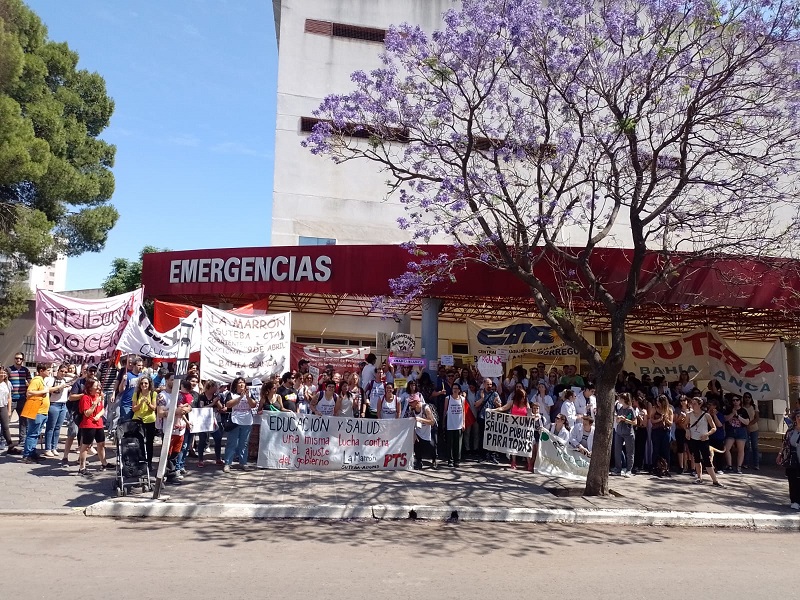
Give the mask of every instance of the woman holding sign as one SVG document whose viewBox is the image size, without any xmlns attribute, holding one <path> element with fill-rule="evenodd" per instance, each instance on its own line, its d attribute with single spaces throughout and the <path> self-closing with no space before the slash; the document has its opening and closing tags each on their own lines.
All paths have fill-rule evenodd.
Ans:
<svg viewBox="0 0 800 600">
<path fill-rule="evenodd" d="M 460 387 L 457 383 L 453 383 L 451 387 L 452 391 L 451 395 L 446 398 L 444 407 L 447 429 L 447 438 L 449 454 L 448 466 L 458 468 L 460 464 L 463 433 L 465 426 L 465 401 L 461 391 Z"/>
<path fill-rule="evenodd" d="M 515 391 L 513 397 L 508 403 L 497 409 L 498 412 L 509 412 L 515 416 L 531 416 L 531 408 L 524 390 L 519 386 Z M 517 469 L 516 455 L 512 453 L 511 457 L 510 468 Z M 528 457 L 528 470 L 532 471 L 533 467 L 533 459 Z M 541 423 L 539 429 L 541 431 Z M 538 437 L 535 439 L 538 441 Z"/>
<path fill-rule="evenodd" d="M 224 472 L 228 473 L 236 455 L 243 470 L 253 470 L 247 463 L 248 451 L 248 443 L 253 423 L 252 409 L 257 406 L 257 402 L 249 394 L 246 382 L 243 377 L 237 377 L 231 384 L 232 393 L 226 397 L 225 405 L 227 409 L 231 411 L 231 420 L 233 428 L 228 431 L 226 444 Z"/>
</svg>

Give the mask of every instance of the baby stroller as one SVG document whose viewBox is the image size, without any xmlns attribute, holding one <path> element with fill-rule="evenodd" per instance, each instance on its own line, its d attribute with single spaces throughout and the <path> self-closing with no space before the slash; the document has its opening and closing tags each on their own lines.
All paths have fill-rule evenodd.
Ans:
<svg viewBox="0 0 800 600">
<path fill-rule="evenodd" d="M 146 452 L 145 436 L 142 424 L 136 421 L 128 421 L 118 425 L 115 433 L 117 457 L 116 466 L 115 491 L 117 496 L 126 496 L 134 486 L 141 486 L 142 492 L 152 491 L 152 487 L 148 465 L 149 459 Z"/>
</svg>

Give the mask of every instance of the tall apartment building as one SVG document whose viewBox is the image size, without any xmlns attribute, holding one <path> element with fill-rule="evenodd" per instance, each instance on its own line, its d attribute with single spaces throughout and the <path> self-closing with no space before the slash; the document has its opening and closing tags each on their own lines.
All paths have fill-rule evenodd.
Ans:
<svg viewBox="0 0 800 600">
<path fill-rule="evenodd" d="M 32 266 L 29 271 L 28 276 L 28 284 L 33 294 L 39 289 L 56 292 L 60 292 L 66 289 L 67 257 L 62 255 L 58 257 L 54 263 L 44 266 Z"/>
<path fill-rule="evenodd" d="M 370 70 L 381 66 L 378 57 L 382 49 L 382 31 L 391 25 L 411 21 L 430 31 L 440 27 L 442 13 L 458 4 L 457 0 L 273 0 L 279 48 L 279 61 L 272 233 L 272 245 L 395 243 L 408 242 L 408 234 L 397 227 L 396 221 L 404 212 L 397 198 L 387 198 L 386 175 L 364 161 L 336 166 L 329 158 L 315 156 L 300 145 L 313 111 L 327 94 L 349 92 L 352 88 L 350 74 L 357 70 Z"/>
</svg>

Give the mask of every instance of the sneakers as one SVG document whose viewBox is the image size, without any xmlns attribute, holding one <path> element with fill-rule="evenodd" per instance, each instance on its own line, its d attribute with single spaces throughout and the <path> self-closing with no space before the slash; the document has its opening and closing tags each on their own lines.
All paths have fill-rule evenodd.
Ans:
<svg viewBox="0 0 800 600">
<path fill-rule="evenodd" d="M 223 466 L 225 464 L 223 460 L 219 459 L 221 460 L 216 460 L 215 463 L 218 466 Z"/>
<path fill-rule="evenodd" d="M 116 468 L 114 464 L 110 462 L 106 462 L 106 464 L 102 465 L 102 468 L 107 470 Z"/>
<path fill-rule="evenodd" d="M 795 503 L 797 502 L 790 504 L 790 508 L 794 510 L 800 510 L 800 503 Z"/>
<path fill-rule="evenodd" d="M 85 468 L 83 469 L 79 469 L 78 472 L 79 475 L 86 478 L 92 478 L 93 474 L 86 469 Z"/>
<path fill-rule="evenodd" d="M 230 473 L 231 469 L 230 465 L 225 464 L 223 468 L 223 472 L 226 473 Z"/>
<path fill-rule="evenodd" d="M 249 464 L 246 464 L 241 468 L 245 471 L 254 471 L 255 469 L 255 467 Z"/>
<path fill-rule="evenodd" d="M 626 469 L 622 469 L 620 475 L 625 478 L 630 477 L 630 474 L 628 470 Z"/>
<path fill-rule="evenodd" d="M 57 454 L 51 450 L 46 450 L 43 455 L 46 458 L 53 458 L 57 457 Z"/>
<path fill-rule="evenodd" d="M 725 486 L 721 484 L 721 483 L 717 481 L 718 482 L 713 482 L 712 484 L 714 487 L 725 488 Z"/>
<path fill-rule="evenodd" d="M 702 484 L 704 483 L 702 479 L 696 478 L 698 479 L 694 479 L 692 483 L 695 484 Z"/>
<path fill-rule="evenodd" d="M 743 472 L 741 467 L 737 467 L 736 469 L 736 473 L 738 474 L 742 474 Z"/>
</svg>

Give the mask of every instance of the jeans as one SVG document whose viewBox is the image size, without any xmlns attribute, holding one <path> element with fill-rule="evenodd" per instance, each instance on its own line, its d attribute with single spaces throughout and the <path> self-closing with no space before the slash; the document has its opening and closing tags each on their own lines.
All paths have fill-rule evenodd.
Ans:
<svg viewBox="0 0 800 600">
<path fill-rule="evenodd" d="M 635 448 L 635 435 L 633 429 L 627 434 L 623 435 L 616 431 L 614 433 L 614 445 L 615 471 L 627 470 L 632 470 L 634 464 Z M 624 447 L 624 459 L 623 456 L 623 445 Z"/>
<path fill-rule="evenodd" d="M 756 431 L 748 432 L 748 438 L 746 444 L 746 451 L 747 463 L 750 467 L 757 468 L 760 466 L 759 448 L 759 432 L 757 429 Z"/>
<path fill-rule="evenodd" d="M 47 417 L 45 436 L 45 450 L 50 451 L 57 451 L 61 428 L 67 415 L 66 402 L 60 402 L 58 403 L 51 403 Z"/>
<path fill-rule="evenodd" d="M 23 453 L 23 458 L 36 456 L 36 445 L 43 426 L 46 423 L 48 416 L 44 414 L 37 414 L 35 419 L 27 419 L 27 428 Z"/>
<path fill-rule="evenodd" d="M 652 453 L 653 455 L 652 461 L 654 468 L 658 466 L 658 459 L 663 458 L 666 462 L 667 468 L 669 468 L 670 460 L 670 444 L 669 429 L 665 428 L 651 429 L 651 437 L 653 449 Z"/>
<path fill-rule="evenodd" d="M 183 444 L 180 452 L 176 458 L 176 468 L 180 470 L 185 469 L 185 461 L 191 447 L 193 439 L 193 434 L 187 431 L 184 436 Z"/>
<path fill-rule="evenodd" d="M 208 439 L 210 435 L 214 441 L 214 451 L 216 460 L 221 460 L 221 455 L 223 431 L 219 425 L 216 430 L 210 433 L 208 432 L 203 432 L 198 434 L 198 446 L 197 450 L 198 454 L 198 460 L 203 462 L 204 454 L 208 446 Z"/>
<path fill-rule="evenodd" d="M 232 430 L 227 433 L 225 456 L 225 465 L 231 465 L 235 456 L 238 457 L 239 464 L 243 466 L 247 465 L 248 451 L 248 444 L 252 425 L 238 425 Z"/>
</svg>

